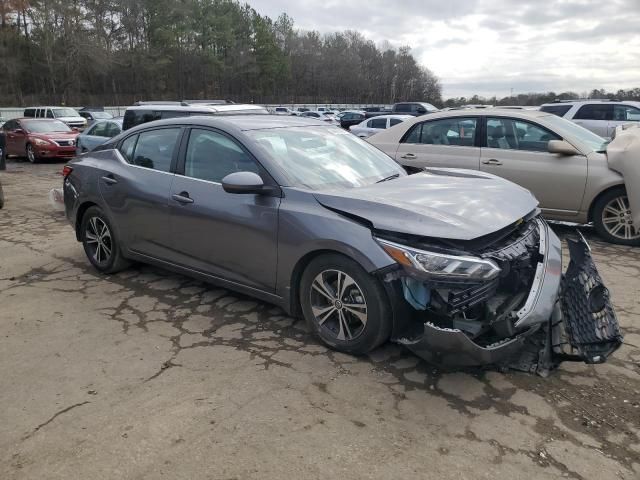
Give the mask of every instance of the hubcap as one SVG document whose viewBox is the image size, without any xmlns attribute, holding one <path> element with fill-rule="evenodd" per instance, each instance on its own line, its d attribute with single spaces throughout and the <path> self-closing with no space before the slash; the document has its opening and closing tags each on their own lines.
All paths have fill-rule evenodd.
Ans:
<svg viewBox="0 0 640 480">
<path fill-rule="evenodd" d="M 311 308 L 316 322 L 324 331 L 339 340 L 346 341 L 354 340 L 362 334 L 367 322 L 367 304 L 361 289 L 352 277 L 339 270 L 325 270 L 316 276 L 312 284 L 310 295 Z"/>
<path fill-rule="evenodd" d="M 633 225 L 629 204 L 627 196 L 620 196 L 611 200 L 605 207 L 602 214 L 602 222 L 608 233 L 617 238 L 628 240 L 632 240 L 640 238 L 640 230 Z"/>
<path fill-rule="evenodd" d="M 85 242 L 92 258 L 99 264 L 107 263 L 110 259 L 112 252 L 112 238 L 108 226 L 103 220 L 98 217 L 92 217 L 87 224 L 85 235 Z"/>
<path fill-rule="evenodd" d="M 29 161 L 33 163 L 35 160 L 35 154 L 31 145 L 30 144 L 27 148 L 27 156 Z"/>
</svg>

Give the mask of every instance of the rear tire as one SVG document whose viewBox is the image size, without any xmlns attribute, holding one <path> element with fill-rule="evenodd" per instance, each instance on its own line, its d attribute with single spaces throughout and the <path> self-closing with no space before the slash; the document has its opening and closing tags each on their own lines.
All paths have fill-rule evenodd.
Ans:
<svg viewBox="0 0 640 480">
<path fill-rule="evenodd" d="M 118 242 L 115 232 L 110 223 L 108 218 L 99 207 L 94 206 L 87 209 L 83 217 L 80 228 L 80 237 L 87 257 L 91 263 L 98 271 L 109 274 L 118 272 L 128 267 L 131 263 L 122 256 L 121 248 Z"/>
<path fill-rule="evenodd" d="M 334 349 L 345 353 L 357 355 L 364 354 L 374 349 L 389 338 L 392 324 L 391 319 L 392 311 L 388 297 L 380 281 L 368 273 L 356 262 L 340 254 L 326 254 L 313 259 L 306 268 L 301 278 L 300 291 L 300 302 L 305 319 L 312 330 L 324 343 Z"/>
<path fill-rule="evenodd" d="M 640 228 L 635 228 L 631 221 L 631 213 L 625 188 L 615 188 L 608 191 L 599 198 L 594 205 L 593 212 L 593 221 L 594 227 L 599 236 L 608 242 L 622 245 L 635 246 L 640 246 Z"/>
</svg>

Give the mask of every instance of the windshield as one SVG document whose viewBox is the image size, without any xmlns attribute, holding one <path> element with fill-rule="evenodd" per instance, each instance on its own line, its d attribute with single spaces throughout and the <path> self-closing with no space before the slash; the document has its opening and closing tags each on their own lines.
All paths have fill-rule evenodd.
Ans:
<svg viewBox="0 0 640 480">
<path fill-rule="evenodd" d="M 23 121 L 23 125 L 29 132 L 34 133 L 40 133 L 63 132 L 70 132 L 72 131 L 67 125 L 60 121 L 55 120 L 47 121 L 31 120 L 29 121 Z"/>
<path fill-rule="evenodd" d="M 603 138 L 592 132 L 570 121 L 555 115 L 550 115 L 544 118 L 546 122 L 552 125 L 557 132 L 564 136 L 565 133 L 579 141 L 591 150 L 600 153 L 604 153 L 609 142 Z"/>
<path fill-rule="evenodd" d="M 112 117 L 112 115 L 107 112 L 91 112 L 91 116 L 92 115 L 94 119 L 111 119 Z"/>
<path fill-rule="evenodd" d="M 336 188 L 351 188 L 369 185 L 389 177 L 407 175 L 402 167 L 384 153 L 348 132 L 335 127 L 290 127 L 264 130 L 247 131 L 246 134 L 263 146 L 273 160 L 289 178 L 293 186 L 303 187 L 315 190 L 324 190 Z"/>
<path fill-rule="evenodd" d="M 57 118 L 62 117 L 79 117 L 79 115 L 74 109 L 70 108 L 52 108 L 55 117 Z"/>
</svg>

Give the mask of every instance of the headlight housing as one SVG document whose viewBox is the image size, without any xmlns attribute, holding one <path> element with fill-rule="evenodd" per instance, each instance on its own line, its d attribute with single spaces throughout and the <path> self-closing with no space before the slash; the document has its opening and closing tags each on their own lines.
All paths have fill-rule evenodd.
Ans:
<svg viewBox="0 0 640 480">
<path fill-rule="evenodd" d="M 33 143 L 38 146 L 44 146 L 49 145 L 52 143 L 48 141 L 43 139 L 37 138 L 33 140 Z"/>
<path fill-rule="evenodd" d="M 377 242 L 382 246 L 386 253 L 404 267 L 434 280 L 483 281 L 491 280 L 497 277 L 501 271 L 500 267 L 494 261 L 470 256 L 460 256 L 428 251 L 417 249 L 377 238 Z"/>
</svg>

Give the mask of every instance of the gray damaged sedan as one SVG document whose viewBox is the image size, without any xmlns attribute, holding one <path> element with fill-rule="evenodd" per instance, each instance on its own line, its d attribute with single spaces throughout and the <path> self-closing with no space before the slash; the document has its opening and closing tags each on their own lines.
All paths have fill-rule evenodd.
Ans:
<svg viewBox="0 0 640 480">
<path fill-rule="evenodd" d="M 232 117 L 190 117 L 150 123 L 124 132 L 104 145 L 72 161 L 64 170 L 65 211 L 93 267 L 108 274 L 123 269 L 132 261 L 150 263 L 274 303 L 292 315 L 303 316 L 317 336 L 330 347 L 351 354 L 364 354 L 389 340 L 403 344 L 423 358 L 446 366 L 501 365 L 545 373 L 565 359 L 600 364 L 621 345 L 622 337 L 612 304 L 583 238 L 569 241 L 571 261 L 563 276 L 560 240 L 540 216 L 537 201 L 527 190 L 490 174 L 463 170 L 431 169 L 409 173 L 388 156 L 347 132 L 323 123 L 290 117 L 240 116 Z"/>
</svg>

